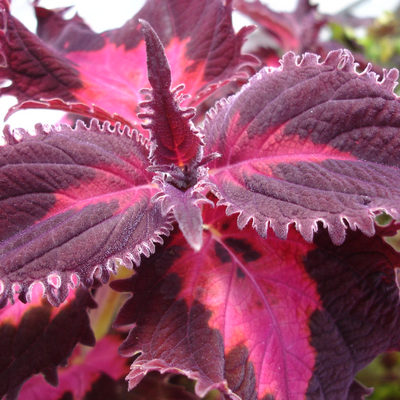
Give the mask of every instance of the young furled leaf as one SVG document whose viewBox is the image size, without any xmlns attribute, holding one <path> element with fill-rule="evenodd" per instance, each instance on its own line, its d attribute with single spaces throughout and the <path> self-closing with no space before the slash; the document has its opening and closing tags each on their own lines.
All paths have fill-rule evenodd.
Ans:
<svg viewBox="0 0 400 400">
<path fill-rule="evenodd" d="M 196 251 L 200 250 L 202 246 L 203 233 L 203 222 L 201 212 L 200 205 L 206 203 L 213 204 L 201 193 L 203 189 L 209 185 L 205 169 L 201 168 L 199 172 L 199 182 L 186 190 L 181 190 L 174 185 L 163 180 L 160 176 L 153 179 L 158 185 L 161 191 L 154 196 L 153 201 L 161 202 L 162 211 L 163 215 L 167 215 L 172 210 L 182 232 L 192 249 Z"/>
<path fill-rule="evenodd" d="M 0 346 L 0 398 L 7 394 L 7 400 L 17 399 L 22 384 L 35 374 L 43 373 L 45 380 L 55 387 L 58 383 L 57 367 L 66 363 L 78 342 L 88 346 L 94 346 L 95 341 L 87 313 L 89 309 L 96 307 L 96 303 L 89 292 L 80 288 L 70 293 L 65 303 L 59 309 L 53 309 L 47 301 L 41 297 L 41 285 L 37 285 L 33 288 L 32 303 L 25 305 L 19 302 L 15 305 L 9 305 L 0 311 L 0 333 L 1 337 Z M 29 398 L 21 395 L 20 400 Z M 42 395 L 43 399 L 48 397 Z"/>
<path fill-rule="evenodd" d="M 253 225 L 263 237 L 270 226 L 281 239 L 287 236 L 288 226 L 293 223 L 307 241 L 311 241 L 319 220 L 327 227 L 334 243 L 338 245 L 344 242 L 347 223 L 354 231 L 357 227 L 370 237 L 374 232 L 374 213 L 384 211 L 396 219 L 400 211 L 400 152 L 400 103 L 393 91 L 398 74 L 397 69 L 386 73 L 382 81 L 377 83 L 377 76 L 367 70 L 360 74 L 356 72 L 352 55 L 345 50 L 331 52 L 323 63 L 318 63 L 316 55 L 307 53 L 299 64 L 293 53 L 286 54 L 279 69 L 262 69 L 238 94 L 220 102 L 209 115 L 202 133 L 206 138 L 205 154 L 218 151 L 222 156 L 211 164 L 210 181 L 215 184 L 215 193 L 220 199 L 219 204 L 228 205 L 228 214 L 239 213 L 238 223 L 241 228 L 253 218 Z"/>
<path fill-rule="evenodd" d="M 180 232 L 174 232 L 166 245 L 145 261 L 132 278 L 111 283 L 114 289 L 134 293 L 118 314 L 116 325 L 135 324 L 120 351 L 123 356 L 137 355 L 128 378 L 131 389 L 150 371 L 180 373 L 197 380 L 196 393 L 200 397 L 216 387 L 229 399 L 322 400 L 361 400 L 361 395 L 369 392 L 353 381 L 355 373 L 382 351 L 399 349 L 400 337 L 399 297 L 394 268 L 400 263 L 400 256 L 377 235 L 369 238 L 358 232 L 349 232 L 346 241 L 339 247 L 332 244 L 325 229 L 318 233 L 315 244 L 307 243 L 294 229 L 290 230 L 288 240 L 283 241 L 270 234 L 267 240 L 255 235 L 249 226 L 239 231 L 233 217 L 227 217 L 222 207 L 214 211 L 207 206 L 203 214 L 206 228 L 202 250 L 194 254 Z"/>
<path fill-rule="evenodd" d="M 4 67 L 0 72 L 0 78 L 12 80 L 12 85 L 0 93 L 17 96 L 19 103 L 12 111 L 32 106 L 65 110 L 66 106 L 49 100 L 58 99 L 72 107 L 71 103 L 80 103 L 92 110 L 92 104 L 114 116 L 111 122 L 129 121 L 129 126 L 134 127 L 140 123 L 136 116 L 140 99 L 139 90 L 147 85 L 145 46 L 138 19 L 147 20 L 158 33 L 172 63 L 174 82 L 186 85 L 187 92 L 193 96 L 192 105 L 198 104 L 228 82 L 239 78 L 248 77 L 243 68 L 259 63 L 255 57 L 241 54 L 240 49 L 246 37 L 254 28 L 244 28 L 235 35 L 231 21 L 231 0 L 224 5 L 220 0 L 202 0 L 168 1 L 148 0 L 142 10 L 121 28 L 96 34 L 77 16 L 69 20 L 63 20 L 63 13 L 67 10 L 52 11 L 36 7 L 40 40 L 9 14 L 8 0 L 0 0 L 0 4 L 3 8 L 0 44 Z M 102 118 L 93 108 L 91 117 Z M 36 101 L 21 104 L 25 100 Z"/>
<path fill-rule="evenodd" d="M 152 174 L 146 171 L 148 153 L 147 142 L 128 129 L 120 130 L 118 126 L 113 129 L 107 124 L 101 127 L 95 119 L 88 128 L 80 121 L 74 130 L 64 124 L 58 127 L 36 126 L 36 137 L 23 132 L 23 138 L 19 141 L 6 131 L 8 146 L 0 147 L 0 266 L 0 279 L 3 285 L 1 297 L 3 307 L 8 298 L 13 299 L 13 285 L 18 283 L 21 301 L 29 300 L 30 285 L 40 280 L 45 288 L 45 293 L 53 305 L 59 305 L 67 296 L 72 274 L 76 275 L 85 287 L 92 286 L 94 270 L 99 267 L 103 282 L 107 281 L 111 271 L 115 271 L 117 260 L 130 267 L 132 261 L 139 264 L 141 254 L 149 255 L 154 249 L 154 242 L 162 242 L 160 235 L 168 234 L 170 216 L 162 216 L 159 204 L 153 204 L 150 199 L 157 191 L 157 186 L 151 182 Z M 57 275 L 57 284 L 50 279 L 49 275 Z"/>
<path fill-rule="evenodd" d="M 203 144 L 191 121 L 195 113 L 195 108 L 181 108 L 180 104 L 186 96 L 176 94 L 185 88 L 183 84 L 171 91 L 171 72 L 163 46 L 156 33 L 146 21 L 141 20 L 147 51 L 148 79 L 153 89 L 142 89 L 141 93 L 149 96 L 150 100 L 138 104 L 147 110 L 146 114 L 140 112 L 137 116 L 148 121 L 141 126 L 150 131 L 150 151 L 149 160 L 153 165 L 148 169 L 160 173 L 155 179 L 161 191 L 154 199 L 161 200 L 163 215 L 167 215 L 172 210 L 182 232 L 194 250 L 200 250 L 202 243 L 202 221 L 199 203 L 208 201 L 201 192 L 208 183 L 206 171 L 201 165 L 207 162 L 202 159 L 203 153 L 202 149 Z"/>
<path fill-rule="evenodd" d="M 152 146 L 150 156 L 151 163 L 155 165 L 175 165 L 181 168 L 188 165 L 198 164 L 202 157 L 201 148 L 201 140 L 191 121 L 195 113 L 195 108 L 181 108 L 180 103 L 185 99 L 184 95 L 178 93 L 184 89 L 184 85 L 180 85 L 171 91 L 172 80 L 170 67 L 163 46 L 156 33 L 146 21 L 140 20 L 146 42 L 148 79 L 153 89 L 142 89 L 141 93 L 150 97 L 149 101 L 138 103 L 141 107 L 147 109 L 149 112 L 137 114 L 139 118 L 149 120 L 141 125 L 150 132 L 150 139 Z"/>
</svg>

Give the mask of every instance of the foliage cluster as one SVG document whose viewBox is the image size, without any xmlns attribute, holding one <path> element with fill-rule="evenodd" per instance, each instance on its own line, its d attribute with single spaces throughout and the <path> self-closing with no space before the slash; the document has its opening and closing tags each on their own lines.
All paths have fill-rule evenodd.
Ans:
<svg viewBox="0 0 400 400">
<path fill-rule="evenodd" d="M 300 0 L 294 13 L 275 13 L 259 2 L 208 0 L 148 0 L 142 9 L 120 28 L 97 34 L 78 16 L 65 20 L 66 9 L 49 10 L 34 4 L 38 25 L 36 35 L 30 32 L 11 14 L 8 0 L 0 0 L 0 79 L 12 83 L 1 88 L 0 95 L 14 95 L 18 101 L 8 115 L 24 109 L 55 109 L 67 112 L 63 121 L 56 125 L 37 124 L 33 131 L 5 128 L 0 161 L 0 399 L 101 399 L 362 400 L 372 392 L 355 379 L 355 375 L 380 354 L 385 366 L 375 377 L 397 369 L 396 355 L 384 352 L 400 350 L 399 288 L 396 272 L 400 265 L 400 254 L 385 240 L 397 234 L 400 209 L 400 100 L 394 92 L 399 72 L 380 68 L 379 62 L 394 62 L 398 49 L 395 21 L 385 22 L 394 36 L 389 41 L 378 21 L 363 40 L 352 35 L 352 28 L 370 23 L 343 15 L 323 16 L 306 0 Z M 249 16 L 259 27 L 258 42 L 247 55 L 241 49 L 254 27 L 234 31 L 231 20 L 232 7 Z M 387 42 L 385 55 L 375 52 L 373 36 Z M 329 24 L 334 38 L 322 42 L 319 31 Z M 391 220 L 385 225 L 376 224 L 375 217 L 385 215 Z M 378 389 L 380 399 L 393 394 Z"/>
</svg>

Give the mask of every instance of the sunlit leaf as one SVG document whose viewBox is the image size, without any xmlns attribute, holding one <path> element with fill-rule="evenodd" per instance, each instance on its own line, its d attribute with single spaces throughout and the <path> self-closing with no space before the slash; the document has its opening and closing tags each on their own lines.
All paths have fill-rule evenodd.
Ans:
<svg viewBox="0 0 400 400">
<path fill-rule="evenodd" d="M 231 399 L 311 399 L 353 399 L 356 393 L 369 393 L 353 382 L 354 374 L 382 351 L 399 348 L 399 294 L 394 271 L 400 260 L 400 256 L 377 235 L 370 239 L 359 232 L 350 232 L 344 244 L 338 247 L 332 244 L 326 231 L 321 230 L 314 244 L 309 244 L 292 228 L 286 241 L 276 238 L 271 232 L 267 240 L 255 235 L 250 227 L 239 231 L 233 217 L 225 217 L 223 209 L 205 212 L 204 246 L 195 254 L 187 244 L 182 234 L 177 231 L 165 246 L 144 262 L 133 277 L 111 284 L 117 291 L 129 291 L 134 293 L 121 310 L 116 325 L 135 324 L 121 348 L 121 354 L 125 356 L 139 355 L 132 364 L 128 378 L 131 389 L 150 371 L 180 373 L 197 380 L 196 393 L 203 397 L 209 390 L 217 388 Z"/>
<path fill-rule="evenodd" d="M 140 124 L 135 114 L 140 111 L 138 104 L 142 99 L 138 91 L 147 85 L 145 44 L 139 25 L 140 18 L 149 22 L 160 37 L 172 66 L 173 85 L 185 84 L 187 93 L 192 95 L 191 105 L 197 105 L 229 81 L 248 76 L 244 68 L 258 63 L 255 57 L 241 54 L 241 47 L 252 28 L 244 28 L 235 35 L 231 20 L 232 5 L 230 0 L 224 6 L 220 0 L 199 1 L 195 0 L 175 1 L 148 0 L 144 7 L 121 28 L 96 34 L 77 16 L 69 20 L 62 18 L 66 10 L 53 11 L 37 7 L 38 33 L 43 41 L 29 31 L 16 19 L 10 15 L 7 0 L 2 0 L 0 4 L 3 9 L 0 28 L 0 51 L 4 68 L 0 68 L 0 78 L 12 80 L 12 84 L 0 92 L 16 96 L 19 102 L 44 99 L 43 108 L 65 109 L 57 103 L 48 101 L 56 98 L 67 103 L 82 103 L 90 108 L 94 104 L 112 115 L 117 114 L 115 121 L 128 120 L 131 127 Z M 21 106 L 27 109 L 30 103 Z"/>
<path fill-rule="evenodd" d="M 53 305 L 59 305 L 68 294 L 68 284 L 72 284 L 72 273 L 86 288 L 91 286 L 95 269 L 99 267 L 103 282 L 107 281 L 110 273 L 115 271 L 117 260 L 129 267 L 133 263 L 140 264 L 140 254 L 149 255 L 154 249 L 154 242 L 162 242 L 160 235 L 167 234 L 170 228 L 169 217 L 161 214 L 159 204 L 151 204 L 151 198 L 158 190 L 156 185 L 152 184 L 152 174 L 146 171 L 148 152 L 146 143 L 134 132 L 117 127 L 113 130 L 106 124 L 101 128 L 94 119 L 88 129 L 81 121 L 74 130 L 65 124 L 58 127 L 37 126 L 35 137 L 21 131 L 23 138 L 19 141 L 7 132 L 8 145 L 0 148 L 0 265 L 0 279 L 3 284 L 1 297 L 3 306 L 8 298 L 13 299 L 13 284 L 18 283 L 22 301 L 29 300 L 29 286 L 38 280 L 44 284 L 46 294 Z"/>
<path fill-rule="evenodd" d="M 327 227 L 334 243 L 339 245 L 344 241 L 346 228 L 359 229 L 370 237 L 374 232 L 374 213 L 384 211 L 397 219 L 400 211 L 399 171 L 400 147 L 400 103 L 393 91 L 398 74 L 398 70 L 390 70 L 379 83 L 375 74 L 367 71 L 357 74 L 351 53 L 345 51 L 330 52 L 325 62 L 319 63 L 316 55 L 306 53 L 300 64 L 292 52 L 284 56 L 281 69 L 262 69 L 238 94 L 220 102 L 210 114 L 202 132 L 206 138 L 206 152 L 217 152 L 223 155 L 211 164 L 210 179 L 217 187 L 215 192 L 220 199 L 219 204 L 228 205 L 228 214 L 239 213 L 238 223 L 241 228 L 252 219 L 252 224 L 263 237 L 270 226 L 280 238 L 285 238 L 290 224 L 294 224 L 307 241 L 311 241 L 319 220 Z"/>
</svg>

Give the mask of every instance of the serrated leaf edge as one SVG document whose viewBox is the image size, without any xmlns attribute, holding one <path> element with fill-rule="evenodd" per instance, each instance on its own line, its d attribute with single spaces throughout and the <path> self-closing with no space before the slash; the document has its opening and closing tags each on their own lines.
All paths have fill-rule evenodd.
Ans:
<svg viewBox="0 0 400 400">
<path fill-rule="evenodd" d="M 91 118 L 95 118 L 102 121 L 113 121 L 113 123 L 118 123 L 133 128 L 138 125 L 138 124 L 128 120 L 116 113 L 111 114 L 102 108 L 94 104 L 91 105 L 91 107 L 83 103 L 73 102 L 75 103 L 67 102 L 58 98 L 52 99 L 27 100 L 10 107 L 4 119 L 5 121 L 12 115 L 20 110 L 29 109 L 39 109 L 58 110 L 79 115 L 80 117 L 85 116 Z"/>
<path fill-rule="evenodd" d="M 142 255 L 148 257 L 155 252 L 155 243 L 163 244 L 163 236 L 168 236 L 173 229 L 174 218 L 172 213 L 168 213 L 164 226 L 157 230 L 147 239 L 138 244 L 131 251 L 125 251 L 122 257 L 112 256 L 104 264 L 93 266 L 89 271 L 85 271 L 85 275 L 74 272 L 61 272 L 54 271 L 48 274 L 43 281 L 39 280 L 26 284 L 14 283 L 4 278 L 0 279 L 0 308 L 5 307 L 9 301 L 14 304 L 15 293 L 23 303 L 30 302 L 33 286 L 38 283 L 42 284 L 44 294 L 52 305 L 58 307 L 68 296 L 69 288 L 73 289 L 80 285 L 88 289 L 93 285 L 95 276 L 104 283 L 108 283 L 111 273 L 116 274 L 118 266 L 122 265 L 129 269 L 133 269 L 133 262 L 136 266 L 140 265 Z M 136 130 L 126 126 L 122 127 L 118 121 L 113 128 L 109 121 L 104 122 L 102 127 L 97 119 L 92 119 L 88 128 L 83 121 L 78 120 L 75 128 L 65 124 L 54 125 L 36 124 L 33 134 L 23 129 L 14 129 L 12 132 L 8 124 L 4 130 L 5 145 L 13 145 L 40 136 L 50 135 L 60 132 L 73 132 L 77 130 L 84 130 L 96 133 L 125 136 L 134 140 L 149 151 L 151 141 Z"/>
<path fill-rule="evenodd" d="M 174 220 L 172 214 L 168 216 L 165 225 L 156 231 L 149 239 L 145 240 L 138 244 L 130 251 L 125 251 L 122 257 L 112 256 L 104 264 L 96 265 L 85 271 L 85 275 L 74 272 L 59 272 L 55 271 L 48 273 L 44 280 L 37 280 L 29 284 L 14 283 L 5 278 L 0 279 L 0 309 L 6 306 L 8 301 L 14 305 L 15 294 L 19 294 L 18 299 L 24 303 L 31 302 L 31 295 L 33 286 L 39 283 L 43 288 L 43 296 L 48 298 L 49 302 L 54 306 L 58 307 L 63 303 L 68 295 L 70 288 L 74 289 L 80 285 L 88 289 L 94 285 L 94 278 L 99 278 L 103 284 L 107 283 L 111 275 L 117 273 L 118 266 L 123 266 L 129 269 L 133 269 L 133 263 L 139 268 L 142 254 L 148 258 L 155 252 L 155 243 L 164 244 L 163 236 L 168 236 L 173 229 L 173 225 Z"/>
<path fill-rule="evenodd" d="M 228 216 L 238 213 L 237 222 L 239 229 L 243 229 L 252 219 L 252 226 L 261 237 L 266 237 L 269 226 L 280 239 L 287 240 L 289 225 L 293 224 L 307 242 L 312 242 L 314 233 L 318 231 L 318 222 L 322 222 L 324 228 L 328 228 L 329 234 L 334 244 L 339 245 L 344 243 L 347 226 L 354 230 L 359 229 L 370 238 L 375 232 L 374 216 L 383 211 L 396 219 L 399 215 L 399 211 L 393 209 L 379 208 L 366 210 L 366 214 L 354 221 L 350 216 L 342 215 L 335 215 L 329 219 L 317 218 L 307 224 L 303 221 L 294 220 L 283 223 L 273 219 L 259 220 L 253 215 L 246 212 L 225 199 L 215 184 L 211 191 L 218 199 L 217 206 L 227 206 L 226 212 Z M 257 81 L 271 74 L 312 65 L 329 65 L 344 71 L 351 71 L 360 76 L 367 76 L 372 83 L 379 85 L 385 90 L 391 93 L 394 99 L 400 99 L 394 92 L 394 88 L 398 85 L 399 71 L 394 68 L 389 70 L 383 69 L 383 75 L 381 81 L 379 75 L 371 71 L 372 64 L 368 64 L 364 71 L 358 73 L 357 68 L 359 64 L 355 62 L 352 53 L 346 49 L 330 51 L 323 62 L 319 62 L 320 56 L 310 53 L 306 53 L 300 57 L 291 51 L 285 54 L 282 58 L 280 67 L 265 67 L 256 74 L 243 86 L 239 92 L 227 98 L 216 102 L 213 108 L 208 111 L 202 127 L 200 133 L 204 132 L 206 127 L 220 111 L 226 107 Z"/>
<path fill-rule="evenodd" d="M 11 146 L 24 141 L 35 137 L 46 136 L 64 131 L 72 133 L 78 130 L 83 130 L 101 134 L 109 134 L 117 136 L 124 136 L 134 140 L 140 145 L 144 146 L 150 152 L 150 140 L 134 128 L 126 125 L 122 125 L 118 120 L 113 127 L 111 121 L 106 121 L 101 125 L 99 120 L 95 118 L 92 118 L 88 127 L 82 120 L 77 120 L 75 128 L 65 123 L 61 123 L 56 125 L 51 125 L 39 123 L 35 125 L 33 133 L 21 128 L 15 128 L 11 130 L 10 126 L 6 125 L 3 132 L 5 143 L 0 146 L 1 147 L 8 145 Z"/>
</svg>

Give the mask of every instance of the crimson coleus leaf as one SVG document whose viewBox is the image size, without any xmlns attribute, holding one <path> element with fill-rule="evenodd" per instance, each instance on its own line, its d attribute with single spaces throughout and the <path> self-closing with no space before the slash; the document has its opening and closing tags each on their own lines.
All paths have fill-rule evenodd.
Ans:
<svg viewBox="0 0 400 400">
<path fill-rule="evenodd" d="M 10 79 L 12 82 L 10 86 L 2 87 L 0 93 L 16 96 L 19 101 L 34 99 L 59 97 L 67 101 L 74 99 L 73 91 L 83 87 L 78 71 L 72 63 L 45 46 L 41 40 L 30 32 L 16 19 L 10 15 L 9 4 L 8 0 L 0 0 L 0 50 L 1 58 L 0 79 Z"/>
<path fill-rule="evenodd" d="M 98 385 L 105 381 L 107 376 L 113 382 L 120 379 L 128 370 L 125 359 L 121 358 L 118 354 L 117 350 L 121 340 L 115 335 L 108 335 L 98 341 L 93 349 L 87 349 L 82 346 L 77 346 L 68 361 L 68 365 L 58 369 L 58 383 L 57 387 L 50 386 L 41 375 L 35 376 L 25 383 L 20 392 L 20 398 L 26 400 L 35 400 L 40 399 L 53 400 L 57 400 L 62 398 L 68 394 L 72 395 L 72 399 L 84 399 L 87 394 L 92 392 L 92 386 Z M 107 386 L 103 390 L 103 398 L 107 398 Z"/>
<path fill-rule="evenodd" d="M 242 71 L 244 67 L 257 64 L 256 58 L 249 55 L 242 55 L 240 49 L 251 28 L 244 28 L 235 35 L 231 21 L 231 0 L 224 5 L 220 0 L 202 0 L 170 1 L 148 0 L 140 12 L 119 29 L 96 34 L 77 16 L 66 22 L 63 18 L 64 8 L 57 12 L 37 7 L 38 32 L 44 41 L 39 39 L 9 14 L 7 1 L 1 0 L 4 10 L 2 14 L 3 28 L 0 35 L 1 54 L 6 68 L 2 69 L 0 78 L 11 79 L 12 85 L 2 92 L 17 96 L 19 101 L 44 99 L 43 107 L 66 109 L 57 103 L 47 101 L 56 98 L 68 102 L 82 103 L 91 109 L 92 103 L 114 116 L 115 121 L 130 121 L 131 127 L 139 122 L 136 116 L 140 99 L 139 90 L 148 85 L 145 70 L 146 61 L 144 40 L 139 28 L 139 18 L 147 20 L 159 34 L 168 56 L 172 60 L 173 82 L 186 85 L 186 91 L 193 96 L 192 105 L 198 104 L 229 81 L 248 75 Z M 31 106 L 41 106 L 36 102 L 14 107 L 13 111 Z M 101 118 L 94 110 L 92 117 Z"/>
<path fill-rule="evenodd" d="M 342 246 L 333 246 L 325 229 L 317 233 L 315 244 L 308 243 L 292 228 L 286 241 L 279 239 L 271 232 L 267 239 L 260 238 L 250 227 L 239 230 L 233 217 L 227 217 L 222 206 L 214 211 L 207 207 L 203 215 L 205 226 L 202 250 L 194 253 L 180 232 L 175 232 L 166 245 L 145 261 L 132 278 L 111 283 L 114 289 L 134 293 L 118 314 L 115 325 L 135 324 L 121 348 L 121 354 L 125 356 L 137 355 L 127 378 L 131 389 L 150 371 L 181 373 L 197 381 L 196 392 L 200 397 L 216 387 L 230 399 L 319 400 L 356 399 L 369 392 L 353 381 L 355 373 L 382 351 L 400 349 L 399 293 L 394 270 L 399 264 L 400 256 L 377 234 L 370 239 L 359 232 L 349 232 Z"/>
<path fill-rule="evenodd" d="M 195 114 L 195 108 L 181 108 L 180 104 L 185 97 L 181 94 L 177 94 L 185 87 L 181 85 L 171 91 L 171 70 L 161 41 L 150 25 L 145 21 L 141 20 L 146 44 L 148 79 L 153 89 L 142 89 L 141 93 L 149 96 L 150 100 L 139 103 L 141 107 L 147 109 L 147 113 L 138 113 L 139 117 L 148 121 L 141 125 L 150 132 L 150 140 L 153 146 L 150 156 L 150 161 L 156 165 L 168 165 L 173 164 L 180 167 L 201 160 L 200 148 L 201 140 L 194 128 L 191 120 Z"/>
<path fill-rule="evenodd" d="M 80 288 L 70 292 L 66 301 L 60 308 L 54 308 L 42 297 L 40 285 L 35 285 L 32 291 L 32 302 L 28 304 L 18 303 L 14 305 L 9 305 L 0 311 L 0 398 L 7 394 L 7 400 L 16 399 L 23 383 L 35 374 L 43 373 L 46 381 L 53 385 L 57 385 L 58 381 L 57 367 L 65 364 L 78 343 L 93 346 L 95 341 L 87 313 L 89 309 L 96 307 L 96 303 L 88 291 Z M 21 399 L 29 398 L 21 395 Z M 44 395 L 40 398 L 49 398 Z"/>
<path fill-rule="evenodd" d="M 293 53 L 287 53 L 283 58 L 281 69 L 264 69 L 250 80 L 240 93 L 220 102 L 210 114 L 203 130 L 206 140 L 205 152 L 218 152 L 223 156 L 212 163 L 209 180 L 216 185 L 220 204 L 228 205 L 228 214 L 239 212 L 238 223 L 241 228 L 253 218 L 253 225 L 261 235 L 265 235 L 269 225 L 281 239 L 286 237 L 289 225 L 293 223 L 307 241 L 311 241 L 319 220 L 327 227 L 334 243 L 343 243 L 347 224 L 353 229 L 358 228 L 368 236 L 374 233 L 374 213 L 383 210 L 397 219 L 400 211 L 400 178 L 399 161 L 400 103 L 392 91 L 398 76 L 398 70 L 390 70 L 379 83 L 375 74 L 365 70 L 361 75 L 355 71 L 352 55 L 347 50 L 331 52 L 324 62 L 318 64 L 316 55 L 306 54 L 299 64 Z"/>
<path fill-rule="evenodd" d="M 203 160 L 203 143 L 191 120 L 195 113 L 195 108 L 181 108 L 180 103 L 184 100 L 184 95 L 178 94 L 185 86 L 181 85 L 171 91 L 171 70 L 161 41 L 150 25 L 145 20 L 140 20 L 145 38 L 147 54 L 148 79 L 153 89 L 142 89 L 141 93 L 148 95 L 151 99 L 139 104 L 148 111 L 137 115 L 147 121 L 141 126 L 150 131 L 150 150 L 149 159 L 152 165 L 147 169 L 158 173 L 154 180 L 161 190 L 152 200 L 161 200 L 163 216 L 168 214 L 172 210 L 181 230 L 193 249 L 198 250 L 202 247 L 202 221 L 199 203 L 208 201 L 201 192 L 208 185 L 207 172 L 201 164 L 207 163 L 217 155 L 213 154 Z"/>
<path fill-rule="evenodd" d="M 94 269 L 99 266 L 103 282 L 107 281 L 111 271 L 115 271 L 117 260 L 129 267 L 134 262 L 139 264 L 141 254 L 149 255 L 154 249 L 154 242 L 162 242 L 160 234 L 168 234 L 170 217 L 161 215 L 160 205 L 151 203 L 151 198 L 158 190 L 156 185 L 151 182 L 152 174 L 146 171 L 148 152 L 147 143 L 137 133 L 128 129 L 111 128 L 106 122 L 102 128 L 95 119 L 88 128 L 80 121 L 74 130 L 65 124 L 55 127 L 37 126 L 35 137 L 21 131 L 23 138 L 19 141 L 6 130 L 8 145 L 0 148 L 0 279 L 3 283 L 1 296 L 2 306 L 13 297 L 13 284 L 19 284 L 20 298 L 24 301 L 29 300 L 29 286 L 38 280 L 45 286 L 45 293 L 53 305 L 59 305 L 67 295 L 73 273 L 86 288 L 92 286 Z M 55 280 L 49 279 L 50 275 L 58 276 Z"/>
<path fill-rule="evenodd" d="M 22 25 L 17 19 L 10 15 L 9 4 L 7 0 L 0 0 L 0 54 L 2 58 L 2 68 L 0 68 L 0 80 L 11 79 L 11 84 L 0 89 L 0 95 L 12 95 L 16 97 L 19 103 L 15 106 L 11 107 L 6 117 L 19 109 L 34 108 L 41 108 L 56 109 L 87 116 L 91 118 L 95 117 L 99 119 L 130 124 L 127 120 L 117 114 L 109 113 L 89 102 L 84 105 L 85 99 L 78 95 L 84 87 L 84 83 L 75 64 L 47 46 L 41 40 Z"/>
</svg>

